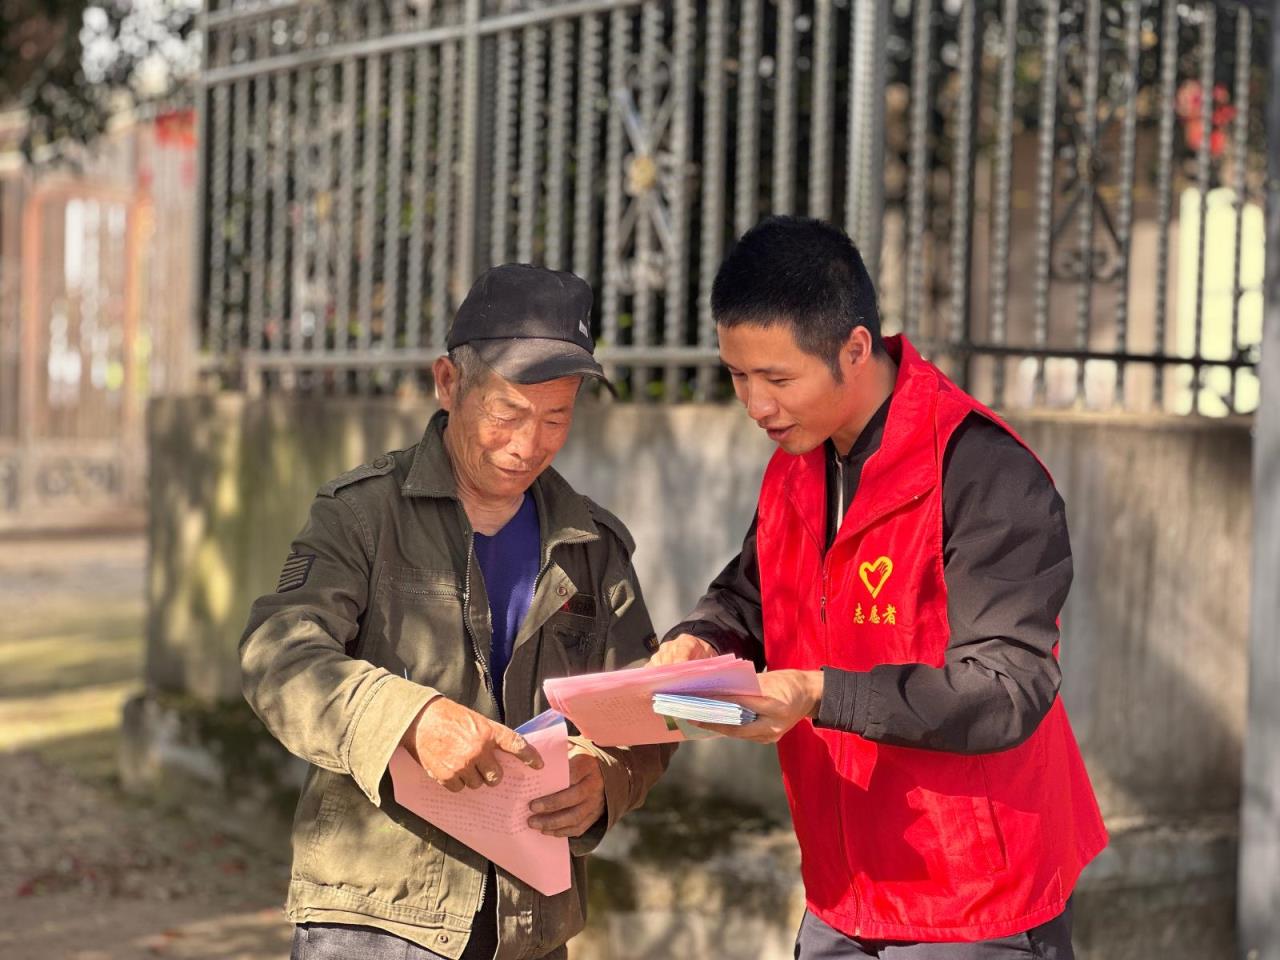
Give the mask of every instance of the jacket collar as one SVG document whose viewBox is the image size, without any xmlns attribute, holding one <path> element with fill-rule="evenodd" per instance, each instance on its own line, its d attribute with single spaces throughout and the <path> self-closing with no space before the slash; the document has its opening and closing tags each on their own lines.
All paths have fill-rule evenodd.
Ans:
<svg viewBox="0 0 1280 960">
<path fill-rule="evenodd" d="M 562 542 L 573 542 L 599 539 L 598 531 L 586 499 L 572 488 L 567 481 L 552 468 L 547 468 L 531 487 L 543 529 L 543 541 L 549 547 Z M 447 411 L 439 410 L 432 416 L 414 453 L 412 462 L 401 490 L 403 496 L 458 499 L 457 485 L 448 451 L 444 443 L 444 431 L 448 421 Z"/>
</svg>

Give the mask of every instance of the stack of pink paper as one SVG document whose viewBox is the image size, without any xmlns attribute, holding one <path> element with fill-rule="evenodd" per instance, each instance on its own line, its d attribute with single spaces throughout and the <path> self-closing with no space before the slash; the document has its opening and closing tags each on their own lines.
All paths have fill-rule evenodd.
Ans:
<svg viewBox="0 0 1280 960">
<path fill-rule="evenodd" d="M 603 746 L 619 746 L 683 741 L 687 738 L 673 719 L 656 714 L 651 707 L 654 693 L 693 694 L 705 696 L 760 695 L 759 683 L 752 663 L 730 655 L 718 657 L 662 666 L 644 667 L 544 680 L 543 688 L 552 707 L 573 721 L 584 736 Z"/>
<path fill-rule="evenodd" d="M 567 728 L 562 720 L 524 733 L 544 761 L 543 767 L 535 771 L 507 753 L 495 754 L 504 771 L 499 784 L 452 793 L 432 778 L 401 746 L 392 755 L 389 766 L 396 801 L 548 896 L 568 890 L 572 882 L 568 839 L 546 835 L 528 826 L 530 802 L 569 787 Z"/>
</svg>

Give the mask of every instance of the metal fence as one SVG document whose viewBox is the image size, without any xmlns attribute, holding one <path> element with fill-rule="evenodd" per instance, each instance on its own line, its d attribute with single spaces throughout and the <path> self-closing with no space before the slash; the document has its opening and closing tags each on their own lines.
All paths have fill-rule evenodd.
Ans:
<svg viewBox="0 0 1280 960">
<path fill-rule="evenodd" d="M 733 239 L 766 213 L 802 213 L 837 221 L 857 240 L 876 279 L 887 329 L 903 329 L 977 395 L 996 404 L 1246 413 L 1258 402 L 1254 368 L 1261 336 L 1265 139 L 1262 97 L 1271 56 L 1263 6 L 1168 0 L 655 0 L 296 2 L 292 0 L 211 0 L 204 17 L 207 63 L 199 96 L 203 140 L 201 341 L 206 372 L 220 384 L 258 390 L 389 391 L 422 385 L 458 302 L 483 266 L 515 259 L 575 270 L 596 287 L 599 353 L 632 399 L 716 399 L 729 394 L 717 365 L 709 292 L 715 269 Z"/>
</svg>

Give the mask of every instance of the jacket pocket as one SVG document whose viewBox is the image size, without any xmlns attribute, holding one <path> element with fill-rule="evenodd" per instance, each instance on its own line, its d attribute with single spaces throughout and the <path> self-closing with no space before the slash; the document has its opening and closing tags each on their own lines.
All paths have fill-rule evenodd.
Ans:
<svg viewBox="0 0 1280 960">
<path fill-rule="evenodd" d="M 864 813 L 877 821 L 881 829 L 865 843 L 877 851 L 878 868 L 884 876 L 907 880 L 931 878 L 937 882 L 954 883 L 973 878 L 988 877 L 1007 868 L 1004 847 L 978 757 L 882 746 Z"/>
<path fill-rule="evenodd" d="M 451 698 L 470 704 L 468 693 L 476 683 L 475 655 L 464 624 L 462 584 L 455 571 L 385 564 L 376 586 L 361 653 L 363 658 L 400 676 L 448 692 Z"/>
<path fill-rule="evenodd" d="M 326 842 L 331 839 L 341 823 L 347 808 L 347 797 L 338 789 L 329 788 L 325 790 L 321 797 L 315 816 L 310 825 L 306 841 L 305 851 L 298 871 L 307 878 L 314 877 L 318 862 L 323 859 Z"/>
<path fill-rule="evenodd" d="M 560 612 L 552 616 L 543 628 L 543 636 L 551 638 L 549 643 L 544 643 L 540 679 L 573 675 L 601 670 L 602 664 L 603 642 L 597 619 L 564 612 Z"/>
<path fill-rule="evenodd" d="M 461 913 L 476 906 L 471 897 L 460 897 L 441 881 L 451 842 L 442 832 L 389 799 L 380 809 L 369 802 L 349 777 L 334 775 L 319 778 L 326 781 L 314 818 L 308 823 L 298 823 L 299 836 L 305 838 L 304 855 L 295 870 L 302 879 L 324 886 L 341 887 L 374 900 L 398 903 L 442 918 L 446 912 Z"/>
</svg>

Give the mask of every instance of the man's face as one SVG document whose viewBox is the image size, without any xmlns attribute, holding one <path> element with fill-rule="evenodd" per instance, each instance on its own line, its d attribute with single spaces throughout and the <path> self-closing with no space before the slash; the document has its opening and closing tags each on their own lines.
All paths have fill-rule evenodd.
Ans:
<svg viewBox="0 0 1280 960">
<path fill-rule="evenodd" d="M 753 420 L 786 452 L 795 455 L 809 452 L 829 438 L 849 420 L 854 404 L 854 393 L 849 376 L 837 383 L 826 362 L 800 348 L 787 324 L 779 323 L 767 328 L 749 324 L 718 328 L 721 359 L 731 375 L 735 393 Z"/>
<path fill-rule="evenodd" d="M 440 394 L 441 405 L 450 412 L 446 441 L 459 481 L 481 497 L 499 499 L 515 497 L 527 490 L 552 461 L 568 437 L 581 378 L 573 376 L 536 384 L 515 384 L 493 374 L 458 398 L 455 381 Z"/>
</svg>

